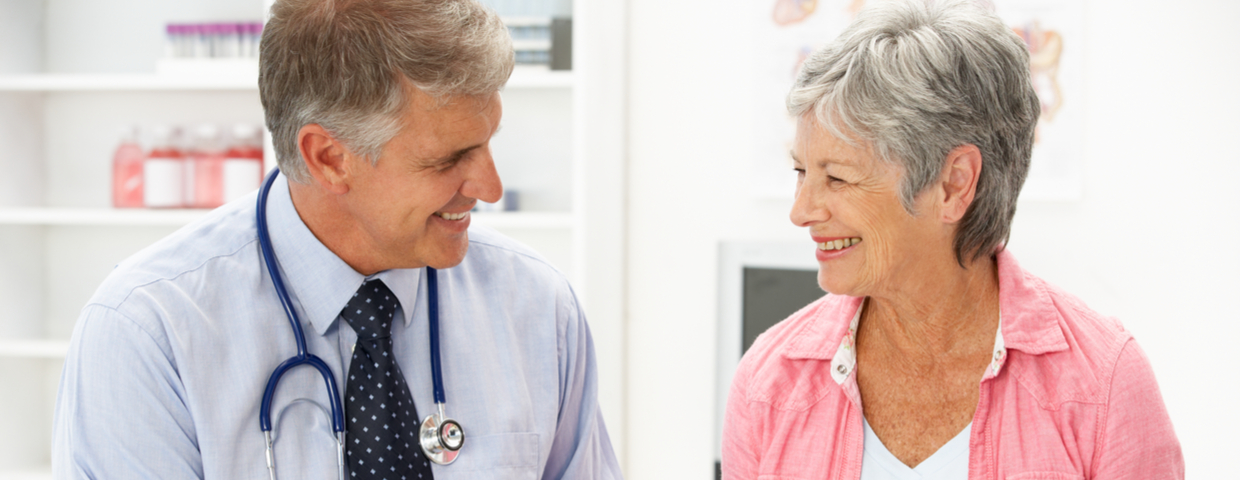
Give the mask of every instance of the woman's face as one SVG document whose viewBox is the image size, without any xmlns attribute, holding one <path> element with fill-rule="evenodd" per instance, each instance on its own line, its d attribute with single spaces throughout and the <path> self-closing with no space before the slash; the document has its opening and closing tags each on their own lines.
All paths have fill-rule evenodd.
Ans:
<svg viewBox="0 0 1240 480">
<path fill-rule="evenodd" d="M 900 202 L 898 192 L 902 172 L 900 168 L 878 159 L 870 149 L 860 144 L 854 146 L 832 135 L 811 118 L 799 120 L 792 154 L 798 175 L 795 201 L 790 217 L 794 224 L 807 228 L 817 246 L 816 256 L 820 266 L 818 284 L 828 292 L 853 296 L 900 294 L 909 282 L 923 282 L 935 274 L 926 267 L 937 267 L 945 252 L 951 253 L 952 229 L 935 220 L 940 216 L 934 211 L 939 191 L 932 187 L 917 196 L 914 204 L 918 215 L 910 215 Z"/>
</svg>

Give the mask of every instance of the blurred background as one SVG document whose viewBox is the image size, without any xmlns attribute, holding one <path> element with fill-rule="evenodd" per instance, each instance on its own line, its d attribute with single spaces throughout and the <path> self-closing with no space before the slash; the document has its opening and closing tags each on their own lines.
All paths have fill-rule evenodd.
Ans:
<svg viewBox="0 0 1240 480">
<path fill-rule="evenodd" d="M 715 479 L 719 448 L 719 411 L 732 369 L 754 334 L 821 294 L 813 283 L 813 247 L 806 233 L 788 222 L 793 176 L 786 157 L 792 122 L 782 115 L 782 99 L 803 56 L 840 32 L 864 0 L 486 0 L 508 23 L 520 65 L 504 92 L 504 129 L 494 140 L 497 166 L 505 183 L 505 200 L 480 207 L 474 219 L 530 244 L 570 277 L 585 306 L 597 346 L 603 413 L 628 479 Z M 1028 44 L 1043 108 L 1033 169 L 1020 203 L 1009 247 L 1025 268 L 1085 300 L 1094 310 L 1120 318 L 1150 356 L 1192 477 L 1219 478 L 1234 470 L 1226 459 L 1240 448 L 1240 349 L 1230 343 L 1240 332 L 1240 251 L 1240 153 L 1232 145 L 1240 128 L 1240 38 L 1232 33 L 1240 18 L 1240 4 L 1228 1 L 992 0 L 992 6 Z M 1 0 L 0 7 L 0 280 L 0 473 L 0 479 L 50 479 L 50 427 L 59 371 L 77 313 L 114 264 L 221 204 L 251 191 L 273 160 L 257 94 L 254 41 L 270 3 L 263 0 Z"/>
</svg>

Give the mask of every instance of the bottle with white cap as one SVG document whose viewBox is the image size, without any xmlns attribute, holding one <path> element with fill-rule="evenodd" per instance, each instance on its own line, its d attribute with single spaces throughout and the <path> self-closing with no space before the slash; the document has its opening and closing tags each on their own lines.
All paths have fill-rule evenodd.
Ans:
<svg viewBox="0 0 1240 480">
<path fill-rule="evenodd" d="M 196 127 L 194 131 L 192 148 L 189 156 L 192 163 L 192 180 L 188 205 L 193 208 L 214 208 L 224 204 L 223 187 L 223 166 L 225 152 L 222 143 L 219 128 L 213 124 L 203 124 Z"/>
<path fill-rule="evenodd" d="M 121 142 L 114 154 L 113 161 L 113 206 L 119 208 L 139 208 L 143 206 L 143 170 L 145 155 L 139 143 L 139 130 L 137 126 L 126 127 L 122 134 Z"/>
<path fill-rule="evenodd" d="M 233 129 L 232 141 L 223 164 L 223 201 L 228 202 L 243 196 L 253 191 L 257 190 L 262 180 L 263 171 L 262 129 L 256 125 L 248 124 L 236 124 Z"/>
<path fill-rule="evenodd" d="M 143 162 L 142 177 L 143 202 L 146 207 L 159 208 L 173 208 L 182 207 L 184 203 L 183 190 L 185 158 L 179 146 L 179 130 L 166 125 L 158 125 L 151 128 L 151 149 Z"/>
</svg>

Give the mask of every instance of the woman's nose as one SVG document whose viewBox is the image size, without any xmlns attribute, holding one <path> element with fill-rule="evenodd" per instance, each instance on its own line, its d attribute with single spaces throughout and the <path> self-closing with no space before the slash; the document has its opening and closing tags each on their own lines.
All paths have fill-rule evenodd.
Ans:
<svg viewBox="0 0 1240 480">
<path fill-rule="evenodd" d="M 819 188 L 802 180 L 798 182 L 793 205 L 790 214 L 790 219 L 795 226 L 806 227 L 829 220 L 831 216 L 821 196 L 824 192 Z"/>
</svg>

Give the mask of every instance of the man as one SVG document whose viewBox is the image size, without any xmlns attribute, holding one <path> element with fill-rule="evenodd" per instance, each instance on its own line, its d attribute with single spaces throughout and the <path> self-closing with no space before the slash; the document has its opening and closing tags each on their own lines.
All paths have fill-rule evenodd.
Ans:
<svg viewBox="0 0 1240 480">
<path fill-rule="evenodd" d="M 534 252 L 490 230 L 468 228 L 475 201 L 498 201 L 502 189 L 488 146 L 503 113 L 498 92 L 514 67 L 511 42 L 498 18 L 473 0 L 283 0 L 276 2 L 262 39 L 260 92 L 282 173 L 269 191 L 265 210 L 274 256 L 303 329 L 307 351 L 322 358 L 337 383 L 346 418 L 346 478 L 621 478 L 598 407 L 593 346 L 584 316 L 567 281 Z M 53 461 L 56 478 L 269 478 L 266 443 L 260 428 L 260 402 L 272 370 L 297 352 L 293 334 L 260 253 L 254 197 L 225 206 L 120 264 L 82 311 L 66 362 L 56 410 Z M 287 479 L 337 478 L 337 453 L 324 377 L 314 368 L 298 367 L 284 375 L 271 401 L 275 477 Z M 430 351 L 428 274 L 436 268 L 440 353 L 447 414 L 462 424 L 466 439 L 454 464 L 434 465 L 415 441 L 423 418 L 435 412 Z"/>
</svg>

